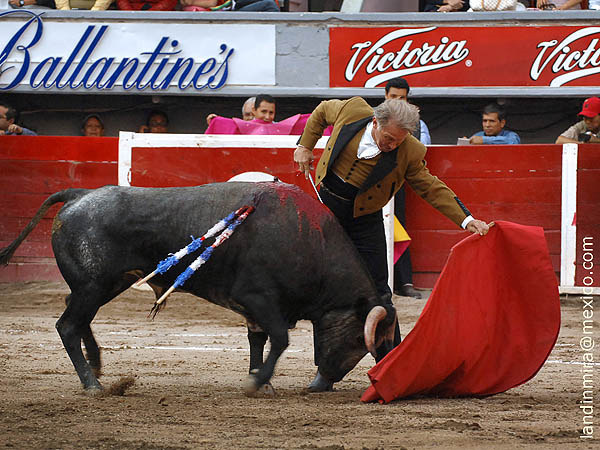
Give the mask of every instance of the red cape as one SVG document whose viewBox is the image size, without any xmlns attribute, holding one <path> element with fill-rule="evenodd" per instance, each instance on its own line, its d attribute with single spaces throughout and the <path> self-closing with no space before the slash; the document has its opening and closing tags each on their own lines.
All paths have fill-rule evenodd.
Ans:
<svg viewBox="0 0 600 450">
<path fill-rule="evenodd" d="M 552 267 L 542 227 L 525 226 L 503 221 L 494 225 L 486 236 L 472 235 L 455 245 L 426 305 L 413 329 L 406 337 L 403 342 L 368 372 L 372 385 L 360 399 L 365 402 L 389 402 L 395 399 L 418 395 L 446 397 L 465 396 L 486 396 L 502 392 L 526 382 L 534 376 L 545 362 L 556 341 L 560 327 L 560 303 L 556 276 Z"/>
</svg>

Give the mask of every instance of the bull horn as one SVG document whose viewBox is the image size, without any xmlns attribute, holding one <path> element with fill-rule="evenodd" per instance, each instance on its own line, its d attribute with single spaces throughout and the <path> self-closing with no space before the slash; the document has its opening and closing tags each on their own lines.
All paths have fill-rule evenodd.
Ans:
<svg viewBox="0 0 600 450">
<path fill-rule="evenodd" d="M 364 337 L 367 350 L 376 358 L 376 332 L 378 323 L 386 317 L 387 313 L 386 309 L 382 306 L 374 306 L 370 311 L 366 319 L 364 329 Z"/>
</svg>

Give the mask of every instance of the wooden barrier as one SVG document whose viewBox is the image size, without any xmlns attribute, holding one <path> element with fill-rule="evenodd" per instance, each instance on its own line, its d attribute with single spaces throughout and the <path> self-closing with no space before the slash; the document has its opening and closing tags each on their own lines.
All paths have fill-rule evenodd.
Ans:
<svg viewBox="0 0 600 450">
<path fill-rule="evenodd" d="M 455 191 L 476 217 L 486 221 L 505 220 L 544 227 L 555 272 L 560 272 L 561 242 L 561 164 L 562 147 L 557 145 L 522 145 L 518 146 L 433 146 L 429 148 L 427 158 L 429 168 Z M 0 187 L 3 216 L 0 225 L 0 245 L 5 246 L 14 239 L 49 194 L 67 187 L 95 187 L 118 182 L 118 138 L 31 137 L 3 137 L 0 146 L 0 169 L 3 175 Z M 195 148 L 181 148 L 166 143 L 154 148 L 136 147 L 131 149 L 130 158 L 120 176 L 126 176 L 131 184 L 141 186 L 182 186 L 224 181 L 241 172 L 258 171 L 272 174 L 289 183 L 296 183 L 313 196 L 312 187 L 303 177 L 297 175 L 292 160 L 293 146 L 288 145 L 236 147 L 199 145 Z M 432 287 L 447 258 L 450 247 L 467 235 L 407 188 L 407 228 L 413 240 L 411 248 L 415 286 Z M 19 249 L 8 268 L 0 268 L 0 281 L 55 279 L 59 276 L 54 262 L 49 237 L 55 207 Z M 599 239 L 600 199 L 597 195 L 600 175 L 599 146 L 579 146 L 577 242 L 589 235 Z M 583 270 L 583 246 L 578 246 L 576 283 L 581 283 L 587 272 Z M 178 136 L 170 135 L 167 139 L 176 140 Z"/>
<path fill-rule="evenodd" d="M 43 201 L 52 193 L 70 187 L 93 188 L 108 184 L 117 184 L 117 172 L 118 138 L 49 137 L 43 136 L 2 136 L 0 141 L 0 209 L 2 216 L 0 223 L 0 247 L 4 247 L 14 240 L 31 219 Z M 46 216 L 17 250 L 8 267 L 0 267 L 0 281 L 62 280 L 55 262 L 50 240 L 52 220 L 61 205 L 55 205 Z"/>
</svg>

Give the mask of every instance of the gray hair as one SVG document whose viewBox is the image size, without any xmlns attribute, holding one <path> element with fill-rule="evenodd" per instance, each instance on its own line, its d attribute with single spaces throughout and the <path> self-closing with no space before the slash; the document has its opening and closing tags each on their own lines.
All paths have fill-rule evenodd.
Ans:
<svg viewBox="0 0 600 450">
<path fill-rule="evenodd" d="M 256 99 L 256 97 L 249 97 L 244 103 L 242 107 L 242 116 L 244 113 L 244 108 L 245 108 L 247 104 L 251 104 L 252 108 L 253 107 Z"/>
<path fill-rule="evenodd" d="M 412 133 L 416 130 L 418 123 L 420 119 L 418 107 L 400 99 L 388 99 L 374 108 L 374 114 L 378 124 L 382 127 L 384 127 L 389 124 L 393 124 Z"/>
</svg>

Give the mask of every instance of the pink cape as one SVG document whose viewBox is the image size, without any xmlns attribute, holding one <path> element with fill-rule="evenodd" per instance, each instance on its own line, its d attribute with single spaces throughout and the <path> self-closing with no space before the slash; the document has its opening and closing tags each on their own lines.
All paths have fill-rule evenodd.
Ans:
<svg viewBox="0 0 600 450">
<path fill-rule="evenodd" d="M 270 123 L 257 119 L 250 121 L 246 121 L 236 118 L 231 119 L 218 116 L 212 119 L 209 126 L 204 134 L 226 134 L 235 135 L 239 134 L 248 135 L 301 135 L 304 129 L 310 114 L 298 114 L 278 122 L 274 122 Z M 328 127 L 322 135 L 330 136 L 332 127 Z"/>
<path fill-rule="evenodd" d="M 447 262 L 419 319 L 404 341 L 368 372 L 372 384 L 360 399 L 365 402 L 389 402 L 396 399 L 419 395 L 443 397 L 468 396 L 486 396 L 502 392 L 526 382 L 534 376 L 545 362 L 556 341 L 560 327 L 560 306 L 557 279 L 552 266 L 542 228 L 498 221 L 485 236 L 471 235 L 454 246 Z"/>
</svg>

